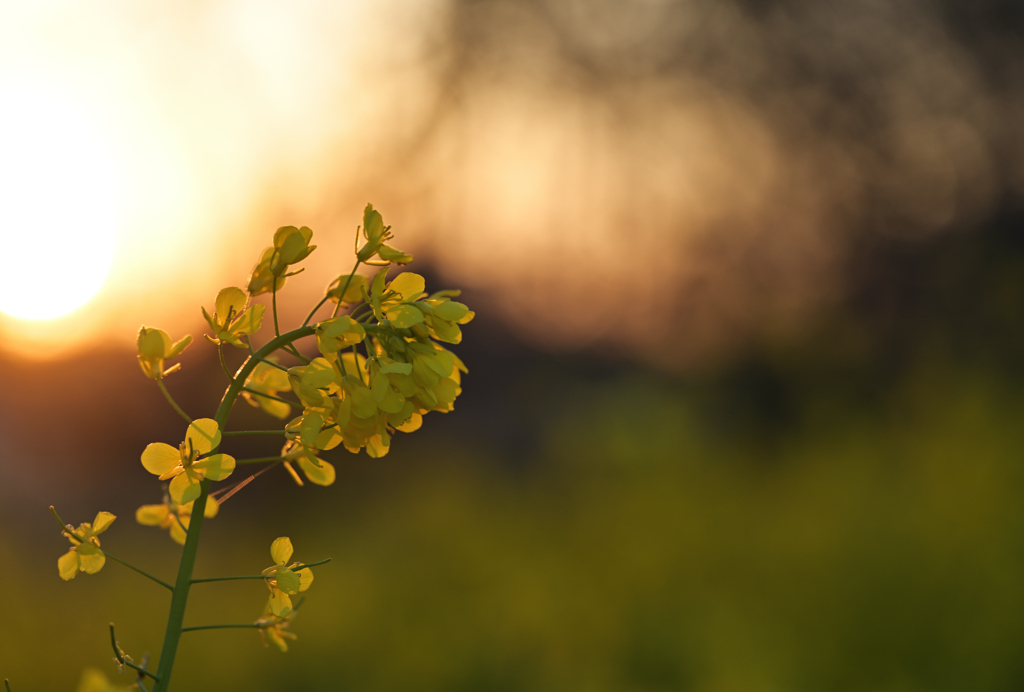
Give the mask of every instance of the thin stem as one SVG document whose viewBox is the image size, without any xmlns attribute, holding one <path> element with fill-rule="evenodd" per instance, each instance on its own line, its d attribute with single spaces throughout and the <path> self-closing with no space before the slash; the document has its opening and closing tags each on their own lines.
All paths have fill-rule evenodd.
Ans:
<svg viewBox="0 0 1024 692">
<path fill-rule="evenodd" d="M 234 628 L 252 628 L 261 629 L 265 626 L 254 623 L 250 624 L 230 624 L 208 625 L 186 627 L 182 629 L 182 632 L 196 631 L 201 630 L 223 629 Z"/>
<path fill-rule="evenodd" d="M 280 435 L 284 434 L 284 430 L 260 430 L 258 431 L 226 431 L 222 432 L 222 436 L 238 436 L 261 435 Z"/>
<path fill-rule="evenodd" d="M 11 688 L 9 683 L 9 679 L 5 678 L 4 683 L 6 691 L 7 692 L 11 692 Z"/>
<path fill-rule="evenodd" d="M 218 349 L 219 359 L 223 370 L 229 379 L 229 380 L 233 380 L 233 377 L 227 365 L 224 354 L 223 348 L 223 344 L 218 344 Z"/>
<path fill-rule="evenodd" d="M 242 390 L 248 393 L 274 400 L 293 406 L 301 407 L 302 405 L 299 403 L 291 401 L 247 387 L 242 387 Z"/>
<path fill-rule="evenodd" d="M 79 543 L 80 545 L 84 540 L 71 529 L 69 524 L 65 524 L 58 514 L 53 505 L 52 504 L 49 508 L 54 518 L 61 527 L 63 533 Z"/>
<path fill-rule="evenodd" d="M 137 679 L 135 684 L 139 687 L 142 692 L 149 692 L 143 683 L 144 678 L 140 675 Z"/>
<path fill-rule="evenodd" d="M 361 262 L 357 256 L 357 261 L 349 275 L 343 288 L 339 296 L 339 301 L 333 312 L 332 317 L 336 317 L 339 311 L 345 294 L 358 267 Z"/>
<path fill-rule="evenodd" d="M 244 459 L 236 460 L 236 465 L 263 463 L 278 461 L 284 461 L 288 458 L 280 456 L 272 456 L 268 457 L 264 457 Z"/>
<path fill-rule="evenodd" d="M 108 558 L 146 577 L 173 592 L 174 591 L 174 587 L 154 576 L 116 557 L 105 551 L 103 551 L 104 555 Z"/>
<path fill-rule="evenodd" d="M 117 660 L 119 664 L 132 668 L 141 674 L 149 677 L 159 684 L 160 677 L 131 662 L 127 661 L 124 657 L 123 653 L 117 644 L 115 635 L 114 624 L 110 622 L 110 626 L 111 643 Z"/>
<path fill-rule="evenodd" d="M 162 379 L 155 380 L 156 381 L 160 389 L 169 403 L 178 414 L 185 419 L 188 423 L 192 424 L 192 419 L 180 408 L 164 385 Z"/>
<path fill-rule="evenodd" d="M 225 581 L 246 580 L 261 580 L 266 578 L 262 575 L 247 575 L 243 576 L 216 577 L 192 579 L 192 584 L 201 583 Z M 293 572 L 322 565 L 331 562 L 332 558 L 328 558 L 317 562 L 304 564 L 291 568 Z"/>
<path fill-rule="evenodd" d="M 204 514 L 210 488 L 210 480 L 202 481 L 200 495 L 194 502 L 189 529 L 181 560 L 169 611 L 165 635 L 160 657 L 158 672 L 159 679 L 151 692 L 167 692 L 182 631 L 182 626 L 188 599 L 201 531 L 204 521 Z M 224 428 L 228 417 L 243 388 L 244 383 L 259 361 L 283 346 L 315 333 L 312 327 L 303 327 L 274 338 L 243 363 L 224 395 L 215 415 L 215 419 L 220 429 Z"/>
<path fill-rule="evenodd" d="M 261 575 L 248 575 L 244 576 L 239 576 L 219 577 L 191 579 L 193 584 L 200 583 L 228 581 L 243 580 L 262 580 L 266 578 Z"/>
<path fill-rule="evenodd" d="M 276 279 L 272 285 L 272 310 L 276 337 L 280 337 L 279 321 L 276 296 L 277 292 L 276 285 Z M 282 346 L 283 350 L 293 354 L 305 364 L 308 364 L 309 360 L 305 359 L 290 343 Z"/>
</svg>

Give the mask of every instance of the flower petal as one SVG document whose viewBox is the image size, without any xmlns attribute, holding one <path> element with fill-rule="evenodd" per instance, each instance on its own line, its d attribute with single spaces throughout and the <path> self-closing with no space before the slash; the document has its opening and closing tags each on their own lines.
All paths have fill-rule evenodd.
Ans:
<svg viewBox="0 0 1024 692">
<path fill-rule="evenodd" d="M 136 520 L 139 524 L 147 526 L 160 526 L 169 515 L 170 511 L 165 503 L 158 505 L 146 505 L 139 507 L 136 511 Z"/>
<path fill-rule="evenodd" d="M 141 456 L 141 461 L 146 470 L 155 475 L 160 476 L 169 472 L 180 463 L 181 457 L 179 450 L 165 443 L 157 442 L 147 445 Z"/>
<path fill-rule="evenodd" d="M 116 518 L 116 516 L 109 512 L 103 511 L 99 511 L 92 525 L 92 534 L 95 535 L 102 533 L 111 525 Z"/>
<path fill-rule="evenodd" d="M 287 594 L 296 594 L 300 591 L 301 583 L 301 577 L 292 570 L 279 565 L 276 574 L 277 588 Z"/>
<path fill-rule="evenodd" d="M 219 481 L 224 479 L 231 475 L 235 467 L 235 460 L 232 456 L 225 454 L 215 454 L 193 463 L 192 469 L 201 472 L 203 476 L 215 481 Z"/>
<path fill-rule="evenodd" d="M 272 613 L 278 617 L 285 617 L 292 611 L 292 605 L 289 596 L 280 589 L 274 589 L 272 595 L 269 600 L 269 606 Z"/>
<path fill-rule="evenodd" d="M 300 578 L 299 592 L 303 592 L 307 590 L 315 579 L 311 568 L 305 568 L 297 572 Z"/>
<path fill-rule="evenodd" d="M 188 475 L 183 473 L 174 477 L 169 486 L 169 493 L 173 501 L 178 504 L 184 504 L 194 500 L 200 495 L 201 489 L 201 484 L 197 481 L 193 481 Z"/>
<path fill-rule="evenodd" d="M 319 459 L 321 466 L 318 468 L 302 456 L 296 461 L 306 476 L 313 483 L 322 486 L 330 486 L 335 482 L 336 476 L 335 468 L 329 463 Z"/>
<path fill-rule="evenodd" d="M 204 418 L 195 420 L 190 424 L 186 434 L 186 440 L 191 442 L 192 448 L 202 454 L 208 453 L 218 446 L 221 439 L 221 435 L 218 424 L 215 420 L 207 418 Z"/>
<path fill-rule="evenodd" d="M 74 547 L 58 559 L 58 569 L 61 578 L 66 581 L 73 579 L 79 571 L 79 555 Z"/>
<path fill-rule="evenodd" d="M 279 537 L 272 543 L 271 550 L 271 554 L 272 558 L 277 565 L 283 565 L 289 561 L 293 553 L 293 547 L 289 537 Z"/>
<path fill-rule="evenodd" d="M 105 556 L 101 549 L 89 543 L 84 543 L 75 548 L 79 555 L 80 569 L 89 574 L 94 574 L 100 571 L 105 563 Z"/>
</svg>

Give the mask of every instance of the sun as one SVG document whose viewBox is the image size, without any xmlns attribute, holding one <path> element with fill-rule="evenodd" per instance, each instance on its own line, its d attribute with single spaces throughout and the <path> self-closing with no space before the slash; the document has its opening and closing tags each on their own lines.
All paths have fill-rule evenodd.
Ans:
<svg viewBox="0 0 1024 692">
<path fill-rule="evenodd" d="M 49 320 L 69 314 L 90 300 L 101 289 L 115 256 L 116 208 L 113 156 L 82 104 L 56 88 L 37 82 L 0 81 L 0 252 L 3 259 L 0 271 L 0 313 L 27 320 Z"/>
</svg>

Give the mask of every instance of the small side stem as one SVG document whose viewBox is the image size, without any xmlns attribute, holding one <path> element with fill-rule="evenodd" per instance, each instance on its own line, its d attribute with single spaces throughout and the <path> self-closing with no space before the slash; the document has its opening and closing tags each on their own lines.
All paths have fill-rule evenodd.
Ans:
<svg viewBox="0 0 1024 692">
<path fill-rule="evenodd" d="M 223 344 L 218 344 L 218 349 L 219 359 L 223 370 L 229 379 L 229 380 L 233 380 L 233 377 L 227 365 L 224 354 L 223 348 Z"/>
<path fill-rule="evenodd" d="M 117 660 L 119 664 L 126 666 L 135 670 L 142 675 L 148 676 L 158 683 L 160 678 L 156 675 L 133 663 L 126 660 L 121 650 L 117 644 L 115 635 L 114 624 L 110 623 L 109 627 L 110 629 L 111 643 Z"/>
<path fill-rule="evenodd" d="M 253 389 L 246 387 L 242 387 L 243 391 L 259 396 L 278 401 L 287 404 L 291 406 L 302 407 L 301 403 L 291 401 Z"/>
<path fill-rule="evenodd" d="M 264 457 L 236 460 L 236 465 L 252 464 L 261 463 L 266 463 L 278 461 L 283 461 L 288 460 L 284 457 L 280 456 L 273 456 L 269 457 Z"/>
<path fill-rule="evenodd" d="M 210 578 L 200 578 L 191 580 L 192 584 L 200 583 L 243 580 L 262 580 L 266 578 L 261 575 L 246 575 L 244 576 L 214 577 Z"/>
<path fill-rule="evenodd" d="M 182 628 L 182 632 L 217 629 L 244 628 L 251 629 L 249 628 L 262 629 L 262 625 L 253 623 L 249 624 L 229 624 L 209 625 L 195 626 Z"/>
<path fill-rule="evenodd" d="M 284 430 L 260 430 L 258 431 L 226 431 L 222 432 L 222 437 L 233 436 L 267 435 L 280 435 L 284 434 Z"/>
<path fill-rule="evenodd" d="M 103 551 L 104 555 L 108 558 L 138 573 L 159 584 L 172 592 L 174 591 L 174 587 L 154 576 L 149 574 L 141 569 L 134 566 L 114 556 L 108 552 Z"/>
<path fill-rule="evenodd" d="M 156 380 L 156 381 L 160 389 L 167 400 L 175 411 L 190 424 L 193 422 L 191 417 L 188 416 L 175 401 L 163 383 L 161 379 Z"/>
</svg>

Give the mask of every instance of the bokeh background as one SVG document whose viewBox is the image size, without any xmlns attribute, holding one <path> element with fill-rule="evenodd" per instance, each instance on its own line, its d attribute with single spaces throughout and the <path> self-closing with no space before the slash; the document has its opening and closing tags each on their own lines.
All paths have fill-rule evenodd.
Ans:
<svg viewBox="0 0 1024 692">
<path fill-rule="evenodd" d="M 413 0 L 285 3 L 223 0 L 169 3 L 40 1 L 0 3 L 0 210 L 4 273 L 0 304 L 56 291 L 33 314 L 82 305 L 52 320 L 0 316 L 0 588 L 3 594 L 0 670 L 16 691 L 74 689 L 87 666 L 119 682 L 106 635 L 109 620 L 135 659 L 159 651 L 168 599 L 161 590 L 117 565 L 63 584 L 55 560 L 67 548 L 46 508 L 53 503 L 76 525 L 104 509 L 120 517 L 103 540 L 112 553 L 172 579 L 179 549 L 162 532 L 133 524 L 135 507 L 159 500 L 159 489 L 137 460 L 147 442 L 181 440 L 182 423 L 135 364 L 134 336 L 141 323 L 198 338 L 167 385 L 192 416 L 211 415 L 225 383 L 199 313 L 224 285 L 241 285 L 278 225 L 310 225 L 319 248 L 280 299 L 286 324 L 302 317 L 331 278 L 350 266 L 352 236 L 367 200 L 377 207 L 432 288 L 459 287 L 478 314 L 456 351 L 471 369 L 454 413 L 434 414 L 381 461 L 334 452 L 339 481 L 331 488 L 296 488 L 280 468 L 258 478 L 206 525 L 196 575 L 257 573 L 275 536 L 291 536 L 303 560 L 328 557 L 294 627 L 300 638 L 283 656 L 248 630 L 188 633 L 179 652 L 175 686 L 191 690 L 544 691 L 1015 690 L 1024 685 L 1024 112 L 1024 15 L 1018 2 L 998 1 Z M 195 586 L 186 624 L 253 621 L 267 596 L 259 582 Z M 242 404 L 232 421 L 242 428 L 271 423 Z M 237 457 L 274 453 L 274 446 L 231 442 Z"/>
</svg>

